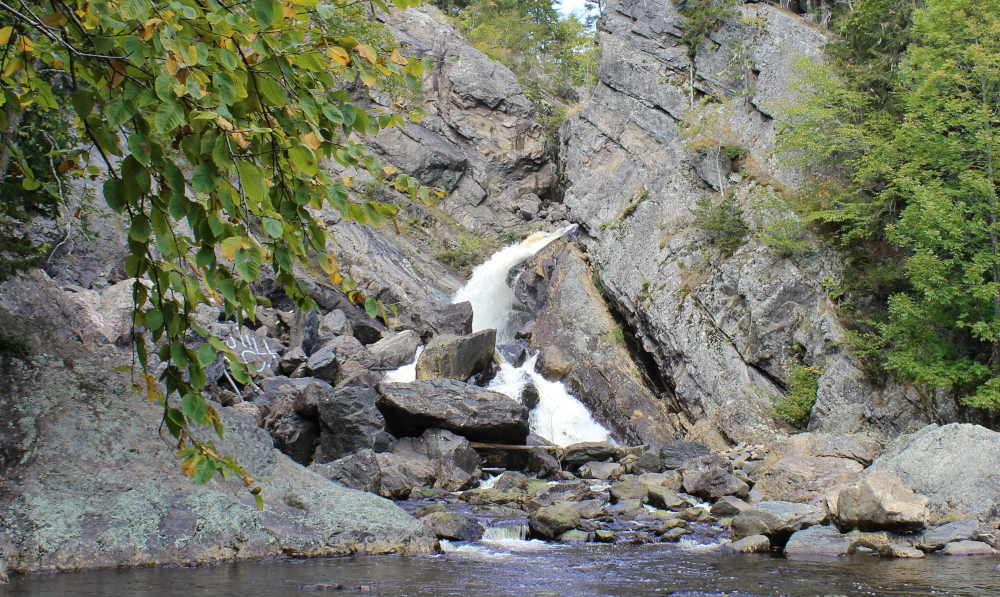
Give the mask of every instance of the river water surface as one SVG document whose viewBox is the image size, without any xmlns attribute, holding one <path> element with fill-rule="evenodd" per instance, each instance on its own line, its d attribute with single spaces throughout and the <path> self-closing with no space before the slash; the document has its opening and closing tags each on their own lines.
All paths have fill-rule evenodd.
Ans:
<svg viewBox="0 0 1000 597">
<path fill-rule="evenodd" d="M 994 571 L 998 558 L 937 556 L 913 560 L 892 560 L 865 555 L 811 560 L 786 559 L 764 555 L 728 555 L 663 545 L 627 546 L 566 546 L 514 541 L 469 545 L 441 555 L 420 557 L 379 556 L 231 564 L 199 568 L 161 568 L 106 570 L 13 577 L 0 594 L 22 597 L 150 596 L 251 596 L 258 597 L 336 594 L 345 595 L 502 597 L 513 596 L 550 596 L 555 597 L 672 595 L 676 597 L 827 596 L 937 596 L 986 597 L 1000 595 L 1000 574 Z M 325 590 L 309 585 L 326 585 Z"/>
</svg>

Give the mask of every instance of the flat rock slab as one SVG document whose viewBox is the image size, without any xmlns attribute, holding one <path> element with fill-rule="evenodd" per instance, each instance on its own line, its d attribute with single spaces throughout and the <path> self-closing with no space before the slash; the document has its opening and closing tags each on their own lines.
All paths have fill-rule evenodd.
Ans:
<svg viewBox="0 0 1000 597">
<path fill-rule="evenodd" d="M 451 379 L 435 379 L 431 380 L 420 380 L 408 383 L 380 383 L 377 388 L 379 395 L 375 403 L 385 418 L 388 431 L 398 437 L 419 435 L 429 428 L 446 429 L 474 441 L 523 445 L 529 433 L 528 408 L 503 394 Z"/>
<path fill-rule="evenodd" d="M 924 551 L 935 551 L 941 549 L 947 544 L 952 542 L 972 539 L 975 534 L 979 531 L 979 523 L 974 519 L 966 519 L 946 524 L 926 532 L 921 538 L 917 546 Z"/>
<path fill-rule="evenodd" d="M 978 556 L 995 555 L 1000 553 L 985 543 L 977 541 L 957 541 L 946 545 L 939 553 L 943 555 L 964 556 Z"/>
<path fill-rule="evenodd" d="M 766 535 L 773 539 L 780 539 L 804 528 L 822 523 L 826 517 L 826 512 L 812 505 L 778 501 L 766 501 L 755 505 L 734 517 L 731 528 L 734 541 L 752 535 Z"/>
</svg>

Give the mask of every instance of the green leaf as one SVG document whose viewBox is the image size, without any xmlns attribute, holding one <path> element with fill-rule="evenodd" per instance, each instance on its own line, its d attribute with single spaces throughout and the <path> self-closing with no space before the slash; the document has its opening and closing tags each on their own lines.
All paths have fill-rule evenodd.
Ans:
<svg viewBox="0 0 1000 597">
<path fill-rule="evenodd" d="M 244 163 L 240 163 L 240 182 L 248 198 L 255 203 L 260 204 L 266 197 L 267 188 L 265 184 L 264 179 L 259 170 L 255 166 Z"/>
<path fill-rule="evenodd" d="M 288 102 L 288 96 L 284 87 L 276 80 L 270 76 L 265 74 L 257 77 L 258 86 L 266 99 L 273 105 L 278 106 L 285 106 Z"/>
<path fill-rule="evenodd" d="M 206 483 L 214 477 L 216 473 L 216 469 L 213 462 L 211 462 L 209 458 L 203 458 L 197 462 L 194 468 L 194 478 L 197 485 L 201 485 Z"/>
<path fill-rule="evenodd" d="M 133 217 L 129 233 L 129 237 L 133 240 L 140 243 L 146 243 L 149 241 L 151 233 L 151 226 L 148 217 L 144 214 L 138 214 Z"/>
<path fill-rule="evenodd" d="M 92 113 L 94 102 L 94 100 L 89 90 L 80 88 L 73 92 L 71 99 L 74 108 L 77 114 L 81 119 L 85 119 Z"/>
<path fill-rule="evenodd" d="M 241 248 L 236 251 L 235 260 L 235 265 L 237 273 L 246 281 L 254 281 L 259 277 L 262 260 L 262 253 L 259 247 L 255 245 L 248 249 Z"/>
<path fill-rule="evenodd" d="M 264 503 L 262 497 L 259 492 L 258 493 L 253 494 L 253 495 L 255 502 L 256 505 L 259 510 L 264 510 Z"/>
<path fill-rule="evenodd" d="M 181 105 L 172 101 L 165 101 L 156 110 L 153 121 L 158 130 L 163 133 L 169 133 L 178 127 L 186 119 L 186 113 Z"/>
<path fill-rule="evenodd" d="M 182 404 L 183 410 L 188 419 L 194 423 L 199 425 L 204 424 L 208 412 L 204 397 L 197 394 L 190 393 L 185 395 L 182 400 Z"/>
<path fill-rule="evenodd" d="M 128 146 L 133 155 L 139 163 L 145 166 L 149 165 L 151 150 L 151 142 L 147 136 L 137 133 L 131 133 L 128 139 Z"/>
<path fill-rule="evenodd" d="M 275 14 L 275 9 L 273 0 L 254 0 L 253 6 L 254 8 L 254 17 L 261 29 L 265 29 L 269 28 L 274 20 Z"/>
<path fill-rule="evenodd" d="M 207 366 L 213 363 L 217 357 L 217 352 L 211 344 L 206 342 L 198 349 L 197 354 L 199 363 L 203 366 Z"/>
<path fill-rule="evenodd" d="M 159 310 L 151 309 L 145 312 L 146 327 L 151 330 L 159 330 L 163 324 L 163 315 Z"/>
<path fill-rule="evenodd" d="M 122 196 L 122 192 L 121 185 L 117 179 L 109 178 L 103 185 L 103 195 L 106 203 L 112 210 L 119 214 L 123 212 L 126 203 Z"/>
<path fill-rule="evenodd" d="M 281 221 L 270 217 L 266 217 L 262 219 L 263 227 L 268 234 L 274 238 L 281 238 L 283 234 L 283 227 Z"/>
<path fill-rule="evenodd" d="M 296 168 L 309 176 L 314 176 L 318 171 L 318 165 L 314 154 L 309 148 L 302 146 L 298 146 L 289 150 L 289 159 Z"/>
<path fill-rule="evenodd" d="M 369 317 L 374 318 L 378 315 L 378 302 L 372 297 L 370 296 L 365 299 L 365 310 Z"/>
<path fill-rule="evenodd" d="M 195 167 L 192 177 L 192 186 L 197 193 L 209 194 L 217 188 L 222 178 L 221 172 L 220 174 L 214 165 L 206 162 Z"/>
<path fill-rule="evenodd" d="M 186 426 L 186 423 L 183 412 L 176 408 L 170 408 L 165 412 L 164 420 L 172 434 L 175 438 L 180 436 L 180 430 Z"/>
</svg>

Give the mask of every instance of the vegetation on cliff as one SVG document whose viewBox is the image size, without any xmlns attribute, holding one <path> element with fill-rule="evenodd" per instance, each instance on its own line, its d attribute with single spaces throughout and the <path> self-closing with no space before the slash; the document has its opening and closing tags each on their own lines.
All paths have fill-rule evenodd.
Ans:
<svg viewBox="0 0 1000 597">
<path fill-rule="evenodd" d="M 916 4 L 903 0 L 863 0 L 834 26 L 843 36 L 830 45 L 833 67 L 804 66 L 803 101 L 787 111 L 782 133 L 782 150 L 806 173 L 807 181 L 798 199 L 844 249 L 849 260 L 844 306 L 855 322 L 854 343 L 874 367 L 923 386 L 949 388 L 972 406 L 1000 408 L 1000 246 L 998 154 L 1000 147 L 1000 5 L 966 0 L 929 0 Z"/>
</svg>

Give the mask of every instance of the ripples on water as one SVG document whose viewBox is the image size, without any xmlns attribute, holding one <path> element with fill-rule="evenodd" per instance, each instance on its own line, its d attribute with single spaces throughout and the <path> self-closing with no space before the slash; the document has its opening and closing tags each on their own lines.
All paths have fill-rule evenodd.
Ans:
<svg viewBox="0 0 1000 597">
<path fill-rule="evenodd" d="M 166 597 L 175 595 L 281 597 L 292 595 L 359 594 L 424 597 L 451 596 L 473 597 L 542 596 L 558 597 L 663 595 L 677 597 L 838 596 L 861 597 L 977 597 L 1000 596 L 1000 573 L 993 571 L 997 558 L 936 556 L 917 560 L 891 560 L 859 555 L 848 558 L 796 560 L 757 555 L 730 556 L 662 545 L 634 546 L 549 546 L 540 550 L 530 542 L 509 541 L 470 545 L 454 544 L 442 555 L 422 557 L 376 556 L 336 559 L 231 564 L 193 569 L 167 568 L 110 570 L 17 577 L 0 594 L 22 597 L 104 596 L 127 597 L 139 596 Z M 343 584 L 337 592 L 302 590 L 304 584 Z"/>
</svg>

